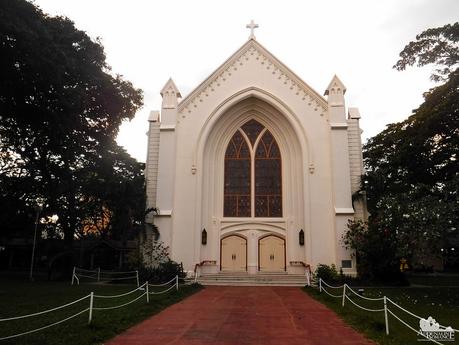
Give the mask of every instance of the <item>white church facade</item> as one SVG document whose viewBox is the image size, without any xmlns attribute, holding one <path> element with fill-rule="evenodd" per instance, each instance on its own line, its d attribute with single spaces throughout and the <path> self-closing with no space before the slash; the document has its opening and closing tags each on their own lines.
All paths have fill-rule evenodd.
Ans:
<svg viewBox="0 0 459 345">
<path fill-rule="evenodd" d="M 149 118 L 148 151 L 146 166 L 147 196 L 147 207 L 156 207 L 160 213 L 153 218 L 159 229 L 160 238 L 170 249 L 171 259 L 183 263 L 185 270 L 192 271 L 197 263 L 207 262 L 202 268 L 204 273 L 233 272 L 279 272 L 296 273 L 304 272 L 303 263 L 314 267 L 320 264 L 334 264 L 348 275 L 356 272 L 355 257 L 342 246 L 341 239 L 349 219 L 365 218 L 365 207 L 361 201 L 353 201 L 352 195 L 359 190 L 360 177 L 363 170 L 358 108 L 349 108 L 346 112 L 344 96 L 346 88 L 335 75 L 325 91 L 326 99 L 303 81 L 259 43 L 252 34 L 248 41 L 184 99 L 171 78 L 160 92 L 163 98 L 161 111 L 152 111 Z"/>
</svg>

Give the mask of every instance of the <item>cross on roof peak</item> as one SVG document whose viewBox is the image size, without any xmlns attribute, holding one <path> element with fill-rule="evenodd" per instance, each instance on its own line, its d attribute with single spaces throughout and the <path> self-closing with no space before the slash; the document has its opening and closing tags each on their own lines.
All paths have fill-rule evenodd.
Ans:
<svg viewBox="0 0 459 345">
<path fill-rule="evenodd" d="M 259 25 L 254 23 L 254 22 L 252 19 L 250 23 L 246 25 L 246 28 L 249 28 L 251 31 L 249 38 L 250 39 L 256 39 L 254 33 L 254 29 L 259 27 Z"/>
</svg>

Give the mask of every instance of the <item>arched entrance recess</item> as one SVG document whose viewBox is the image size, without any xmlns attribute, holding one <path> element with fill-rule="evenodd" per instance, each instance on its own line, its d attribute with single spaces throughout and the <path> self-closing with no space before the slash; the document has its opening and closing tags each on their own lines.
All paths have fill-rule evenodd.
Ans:
<svg viewBox="0 0 459 345">
<path fill-rule="evenodd" d="M 297 235 L 297 229 L 305 228 L 305 223 L 309 223 L 309 208 L 305 206 L 304 195 L 309 195 L 307 180 L 309 176 L 304 170 L 310 162 L 310 155 L 304 130 L 295 119 L 295 115 L 284 108 L 276 106 L 261 94 L 241 97 L 229 107 L 219 107 L 214 114 L 211 114 L 200 136 L 195 158 L 197 179 L 196 212 L 197 229 L 207 228 L 210 240 L 205 248 L 199 244 L 200 251 L 199 260 L 204 260 L 210 257 L 221 257 L 221 241 L 223 229 L 230 225 L 246 231 L 256 231 L 260 222 L 265 226 L 275 226 L 286 240 L 287 259 L 291 260 L 303 257 L 306 247 L 295 246 L 296 242 L 287 239 Z M 280 176 L 281 185 L 273 192 L 258 191 L 255 184 L 256 178 L 251 178 L 250 186 L 237 194 L 232 203 L 237 207 L 244 201 L 248 207 L 225 212 L 225 189 L 225 158 L 229 144 L 237 132 L 247 136 L 245 143 L 251 142 L 246 131 L 240 131 L 243 126 L 254 121 L 262 125 L 264 131 L 274 138 L 278 146 L 279 154 L 271 158 L 267 152 L 265 159 L 282 158 L 275 176 Z M 248 237 L 248 264 L 250 273 L 258 269 L 257 238 Z M 252 176 L 256 177 L 257 151 L 264 134 L 260 133 L 252 147 L 250 166 Z M 238 152 L 234 159 L 248 159 L 248 155 Z M 262 208 L 255 208 L 262 201 L 269 206 Z M 263 140 L 266 147 L 267 140 Z"/>
<path fill-rule="evenodd" d="M 286 267 L 286 260 L 285 241 L 284 239 L 274 235 L 269 235 L 259 239 L 258 247 L 259 267 L 259 271 L 264 272 L 268 272 L 285 271 Z"/>
<path fill-rule="evenodd" d="M 222 238 L 221 243 L 221 271 L 239 272 L 247 270 L 247 240 L 241 236 L 237 235 L 231 235 L 226 237 Z"/>
</svg>

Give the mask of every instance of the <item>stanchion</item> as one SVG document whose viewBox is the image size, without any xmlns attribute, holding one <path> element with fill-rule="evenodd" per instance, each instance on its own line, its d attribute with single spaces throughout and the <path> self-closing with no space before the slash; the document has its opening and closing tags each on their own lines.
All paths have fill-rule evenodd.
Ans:
<svg viewBox="0 0 459 345">
<path fill-rule="evenodd" d="M 149 302 L 149 288 L 148 281 L 146 281 L 146 300 L 148 304 Z"/>
<path fill-rule="evenodd" d="M 344 307 L 346 295 L 346 288 L 347 284 L 344 284 L 343 291 L 342 303 L 342 307 Z"/>
<path fill-rule="evenodd" d="M 319 278 L 319 292 L 322 293 L 322 280 L 323 279 Z"/>
<path fill-rule="evenodd" d="M 93 306 L 94 296 L 94 292 L 91 292 L 90 295 L 90 300 L 89 313 L 88 324 L 91 324 L 92 318 Z"/>
<path fill-rule="evenodd" d="M 179 284 L 178 275 L 176 275 L 176 290 L 177 292 L 179 288 Z"/>
<path fill-rule="evenodd" d="M 139 287 L 139 275 L 138 270 L 135 271 L 136 273 L 137 287 Z"/>
<path fill-rule="evenodd" d="M 75 284 L 74 283 L 74 280 L 75 276 L 76 266 L 74 266 L 72 276 L 71 285 Z"/>
<path fill-rule="evenodd" d="M 382 297 L 384 298 L 384 306 L 385 322 L 386 334 L 389 335 L 389 325 L 388 320 L 387 305 L 387 301 L 386 296 Z"/>
</svg>

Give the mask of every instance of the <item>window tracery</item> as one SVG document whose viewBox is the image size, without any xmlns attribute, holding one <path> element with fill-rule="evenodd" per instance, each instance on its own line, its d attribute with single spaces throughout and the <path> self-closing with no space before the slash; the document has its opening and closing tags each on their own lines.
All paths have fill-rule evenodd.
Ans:
<svg viewBox="0 0 459 345">
<path fill-rule="evenodd" d="M 282 162 L 279 147 L 271 132 L 256 120 L 252 119 L 240 127 L 233 136 L 228 144 L 225 154 L 224 183 L 224 217 L 251 217 L 253 211 L 254 217 L 282 217 Z M 252 203 L 254 206 L 252 212 Z"/>
</svg>

